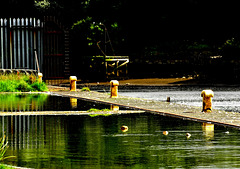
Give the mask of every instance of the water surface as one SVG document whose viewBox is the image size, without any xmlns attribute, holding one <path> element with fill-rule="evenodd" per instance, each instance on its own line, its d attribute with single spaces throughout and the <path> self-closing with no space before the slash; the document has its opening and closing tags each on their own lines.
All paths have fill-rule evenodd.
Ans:
<svg viewBox="0 0 240 169">
<path fill-rule="evenodd" d="M 3 93 L 1 94 L 0 95 L 0 111 L 5 112 L 17 112 L 32 111 L 30 112 L 39 111 L 84 111 L 88 110 L 92 108 L 101 109 L 108 109 L 111 107 L 108 105 L 101 104 L 94 102 L 89 102 L 82 100 L 71 98 L 52 95 L 46 94 L 26 93 L 27 94 L 19 93 Z"/>
<path fill-rule="evenodd" d="M 201 123 L 186 121 L 150 114 L 126 114 L 124 115 L 114 115 L 105 117 L 101 116 L 96 117 L 84 116 L 5 116 L 0 119 L 1 132 L 7 134 L 9 141 L 9 149 L 6 155 L 13 155 L 17 158 L 5 161 L 5 163 L 24 167 L 37 168 L 240 168 L 240 133 L 238 130 L 215 126 L 215 131 L 207 131 L 203 129 Z M 127 132 L 122 132 L 119 128 L 123 125 L 127 125 L 129 129 Z M 169 131 L 169 135 L 166 136 L 161 133 L 166 130 Z M 191 134 L 190 139 L 185 136 L 187 132 Z"/>
</svg>

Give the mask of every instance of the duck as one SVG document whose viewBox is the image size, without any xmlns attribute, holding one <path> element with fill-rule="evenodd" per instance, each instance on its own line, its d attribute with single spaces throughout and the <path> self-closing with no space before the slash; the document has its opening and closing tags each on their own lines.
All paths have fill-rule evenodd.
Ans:
<svg viewBox="0 0 240 169">
<path fill-rule="evenodd" d="M 121 126 L 121 128 L 119 128 L 123 131 L 121 132 L 127 132 L 128 130 L 128 126 Z"/>
<path fill-rule="evenodd" d="M 169 132 L 167 131 L 163 131 L 163 135 L 168 135 Z"/>
<path fill-rule="evenodd" d="M 191 137 L 191 134 L 190 133 L 186 133 L 186 137 L 189 138 Z"/>
</svg>

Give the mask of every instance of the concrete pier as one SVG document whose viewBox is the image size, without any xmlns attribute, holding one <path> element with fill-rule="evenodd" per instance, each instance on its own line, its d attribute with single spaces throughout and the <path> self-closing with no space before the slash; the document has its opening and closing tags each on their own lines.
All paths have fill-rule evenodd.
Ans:
<svg viewBox="0 0 240 169">
<path fill-rule="evenodd" d="M 184 120 L 189 120 L 207 123 L 220 125 L 232 127 L 240 129 L 240 113 L 234 112 L 229 112 L 218 110 L 214 110 L 210 113 L 201 112 L 201 107 L 197 107 L 184 105 L 168 102 L 164 102 L 144 99 L 120 96 L 117 98 L 109 98 L 109 93 L 101 93 L 92 91 L 90 92 L 81 92 L 78 90 L 77 92 L 59 91 L 55 91 L 51 93 L 54 94 L 67 97 L 71 97 L 84 100 L 97 102 L 112 105 L 116 105 L 122 107 L 149 112 L 171 117 L 180 118 Z"/>
</svg>

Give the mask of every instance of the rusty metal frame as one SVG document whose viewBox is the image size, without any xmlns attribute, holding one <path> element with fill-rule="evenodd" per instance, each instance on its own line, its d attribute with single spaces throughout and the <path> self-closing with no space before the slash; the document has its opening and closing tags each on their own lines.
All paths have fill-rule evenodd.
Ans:
<svg viewBox="0 0 240 169">
<path fill-rule="evenodd" d="M 129 62 L 129 56 L 105 56 L 105 65 L 107 78 L 110 75 L 114 75 L 116 71 L 117 78 L 118 76 L 119 78 L 119 71 L 120 69 L 118 68 L 124 67 L 122 66 L 126 65 L 126 75 L 128 74 L 127 65 Z M 113 67 L 113 71 L 111 72 L 110 73 L 108 67 Z"/>
</svg>

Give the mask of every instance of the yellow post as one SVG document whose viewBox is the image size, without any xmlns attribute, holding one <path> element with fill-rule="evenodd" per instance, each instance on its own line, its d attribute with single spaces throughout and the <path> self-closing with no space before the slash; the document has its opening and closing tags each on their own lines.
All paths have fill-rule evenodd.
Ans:
<svg viewBox="0 0 240 169">
<path fill-rule="evenodd" d="M 76 85 L 77 77 L 75 76 L 70 76 L 70 91 L 76 91 Z"/>
<path fill-rule="evenodd" d="M 203 90 L 201 93 L 201 97 L 203 97 L 203 107 L 202 111 L 205 112 L 211 112 L 212 110 L 212 98 L 214 95 L 213 91 L 211 90 Z"/>
<path fill-rule="evenodd" d="M 117 98 L 118 96 L 118 90 L 119 82 L 116 80 L 111 80 L 110 83 L 111 96 L 109 97 L 113 98 Z"/>
<path fill-rule="evenodd" d="M 43 74 L 39 72 L 38 75 L 38 80 L 41 84 L 42 80 Z"/>
</svg>

